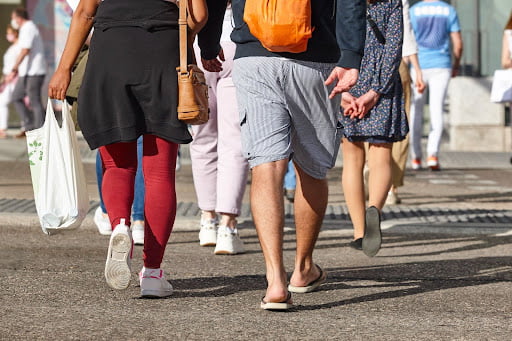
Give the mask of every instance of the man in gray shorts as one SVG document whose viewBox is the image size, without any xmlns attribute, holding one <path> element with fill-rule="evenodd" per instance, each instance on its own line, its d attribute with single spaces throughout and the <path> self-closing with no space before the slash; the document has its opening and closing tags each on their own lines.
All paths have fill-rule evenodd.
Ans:
<svg viewBox="0 0 512 341">
<path fill-rule="evenodd" d="M 326 280 L 326 272 L 313 262 L 313 251 L 322 223 L 327 203 L 328 187 L 325 177 L 328 170 L 334 166 L 340 142 L 341 134 L 338 118 L 341 92 L 346 91 L 356 83 L 364 47 L 366 0 L 311 0 L 313 32 L 306 51 L 301 53 L 274 53 L 266 50 L 250 32 L 243 20 L 245 0 L 233 0 L 232 5 L 235 28 L 230 38 L 237 44 L 233 74 L 239 106 L 243 150 L 252 169 L 251 204 L 252 212 L 265 260 L 268 286 L 260 307 L 264 309 L 288 309 L 292 304 L 290 292 L 304 293 L 314 291 Z M 297 242 L 295 265 L 289 284 L 283 260 L 283 238 L 284 216 L 283 181 L 290 157 L 294 162 L 297 173 L 297 185 L 294 205 Z M 227 0 L 208 0 L 209 21 L 199 36 L 199 43 L 203 65 L 209 71 L 218 72 L 222 66 L 223 54 L 219 44 L 219 33 Z"/>
</svg>

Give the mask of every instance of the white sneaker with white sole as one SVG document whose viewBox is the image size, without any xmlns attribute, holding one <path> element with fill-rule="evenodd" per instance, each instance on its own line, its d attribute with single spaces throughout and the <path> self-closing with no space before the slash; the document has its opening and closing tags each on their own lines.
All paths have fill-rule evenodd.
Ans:
<svg viewBox="0 0 512 341">
<path fill-rule="evenodd" d="M 125 223 L 125 219 L 121 219 L 119 224 L 115 227 L 110 239 L 105 267 L 105 278 L 108 284 L 111 288 L 120 290 L 128 288 L 131 278 L 131 265 L 132 243 L 130 228 Z"/>
<path fill-rule="evenodd" d="M 132 235 L 133 241 L 135 245 L 144 245 L 144 225 L 139 222 L 135 222 L 132 226 Z"/>
<path fill-rule="evenodd" d="M 170 296 L 173 292 L 173 288 L 171 284 L 164 278 L 163 270 L 159 269 L 150 269 L 143 267 L 139 275 L 141 291 L 141 296 L 149 298 L 154 297 L 165 297 Z"/>
<path fill-rule="evenodd" d="M 245 253 L 244 244 L 239 235 L 236 228 L 232 229 L 226 226 L 219 226 L 217 233 L 217 243 L 215 249 L 214 254 L 219 255 L 231 255 Z"/>
<path fill-rule="evenodd" d="M 217 242 L 217 235 L 218 219 L 204 219 L 206 220 L 201 219 L 200 225 L 199 240 L 200 246 L 215 246 Z"/>
<path fill-rule="evenodd" d="M 111 235 L 112 233 L 112 229 L 108 216 L 105 217 L 101 208 L 101 206 L 98 206 L 98 207 L 95 211 L 93 220 L 97 227 L 100 234 L 103 235 Z"/>
</svg>

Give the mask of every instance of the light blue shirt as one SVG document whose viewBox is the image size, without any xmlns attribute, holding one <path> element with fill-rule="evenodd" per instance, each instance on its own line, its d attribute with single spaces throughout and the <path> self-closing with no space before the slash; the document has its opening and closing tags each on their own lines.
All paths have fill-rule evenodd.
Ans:
<svg viewBox="0 0 512 341">
<path fill-rule="evenodd" d="M 451 68 L 450 37 L 450 32 L 460 32 L 460 27 L 456 11 L 452 6 L 442 1 L 427 2 L 423 1 L 416 4 L 410 8 L 410 17 L 418 46 L 418 56 L 421 69 L 440 68 Z"/>
</svg>

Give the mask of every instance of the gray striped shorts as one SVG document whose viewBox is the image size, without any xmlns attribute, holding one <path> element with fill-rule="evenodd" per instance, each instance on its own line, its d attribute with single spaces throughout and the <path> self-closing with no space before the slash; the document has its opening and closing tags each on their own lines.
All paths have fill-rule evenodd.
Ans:
<svg viewBox="0 0 512 341">
<path fill-rule="evenodd" d="M 342 132 L 338 117 L 340 102 L 340 95 L 332 99 L 327 98 L 332 88 L 323 84 L 335 66 L 334 64 L 311 62 L 272 57 L 246 57 L 234 60 L 233 79 L 236 89 L 239 108 L 243 151 L 251 168 L 265 163 L 292 158 L 297 166 L 314 178 L 324 179 L 328 170 L 334 166 L 339 148 Z"/>
</svg>

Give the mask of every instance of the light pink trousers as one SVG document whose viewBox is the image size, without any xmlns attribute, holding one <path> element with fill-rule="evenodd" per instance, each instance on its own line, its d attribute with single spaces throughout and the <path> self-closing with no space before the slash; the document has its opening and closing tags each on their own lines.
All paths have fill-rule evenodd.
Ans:
<svg viewBox="0 0 512 341">
<path fill-rule="evenodd" d="M 210 120 L 202 125 L 192 125 L 193 138 L 190 149 L 193 177 L 199 208 L 202 210 L 239 215 L 247 181 L 248 171 L 248 164 L 242 153 L 241 136 L 238 110 L 235 89 L 231 76 L 235 46 L 233 42 L 222 42 L 225 60 L 222 65 L 223 70 L 217 73 L 205 71 L 206 81 L 209 87 Z M 202 67 L 200 60 L 199 50 L 196 45 L 195 49 L 198 65 Z"/>
</svg>

